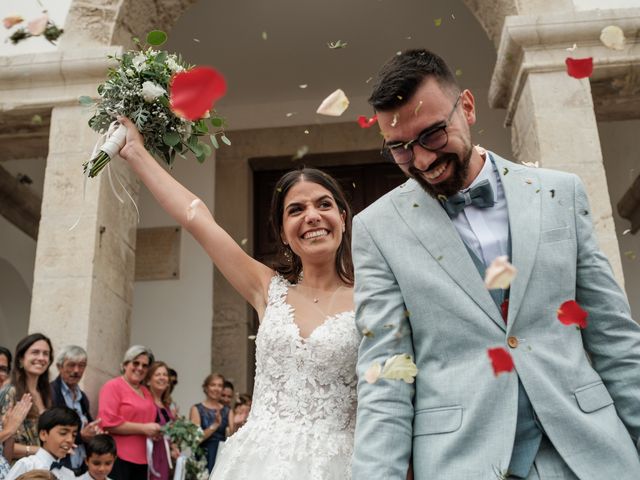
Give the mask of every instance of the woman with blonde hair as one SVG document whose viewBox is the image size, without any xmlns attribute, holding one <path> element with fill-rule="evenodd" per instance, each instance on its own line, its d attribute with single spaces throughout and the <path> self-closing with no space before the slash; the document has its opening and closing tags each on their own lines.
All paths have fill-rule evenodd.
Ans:
<svg viewBox="0 0 640 480">
<path fill-rule="evenodd" d="M 160 361 L 156 361 L 150 366 L 145 383 L 151 393 L 156 409 L 156 415 L 155 422 L 163 426 L 175 419 L 174 415 L 170 408 L 172 401 L 170 392 L 169 371 L 168 365 L 164 362 Z M 170 458 L 172 449 L 168 438 L 164 435 L 160 435 L 153 440 L 152 464 L 150 466 L 150 479 L 169 480 L 170 476 Z"/>
<path fill-rule="evenodd" d="M 233 420 L 230 415 L 230 408 L 222 403 L 221 398 L 225 379 L 221 374 L 213 373 L 207 376 L 204 381 L 202 387 L 205 397 L 204 401 L 192 406 L 190 412 L 190 420 L 194 423 L 202 428 L 204 435 L 201 445 L 206 452 L 207 462 L 207 467 L 210 473 L 215 463 L 220 443 L 226 441 L 226 435 L 227 427 L 233 428 Z"/>
</svg>

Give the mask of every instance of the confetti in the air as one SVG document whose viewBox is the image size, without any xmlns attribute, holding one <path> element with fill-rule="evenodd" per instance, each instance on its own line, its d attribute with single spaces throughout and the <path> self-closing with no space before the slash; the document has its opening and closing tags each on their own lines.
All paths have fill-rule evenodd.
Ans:
<svg viewBox="0 0 640 480">
<path fill-rule="evenodd" d="M 385 362 L 384 367 L 381 367 L 379 363 L 373 363 L 369 368 L 365 374 L 365 380 L 371 384 L 375 383 L 381 378 L 392 380 L 401 380 L 409 384 L 414 383 L 418 370 L 411 356 L 406 354 L 399 354 L 388 358 Z"/>
<path fill-rule="evenodd" d="M 575 42 L 572 47 L 570 47 L 566 48 L 566 51 L 571 52 L 575 51 L 577 49 L 577 45 Z"/>
<path fill-rule="evenodd" d="M 244 246 L 248 243 L 248 239 L 247 238 L 242 238 L 244 239 L 241 239 L 240 243 L 243 247 Z"/>
<path fill-rule="evenodd" d="M 372 116 L 374 117 L 368 118 L 364 115 L 360 115 L 358 118 L 358 123 L 361 128 L 369 128 L 374 125 L 377 121 L 377 115 Z"/>
<path fill-rule="evenodd" d="M 197 38 L 193 38 L 193 41 L 197 43 L 200 43 L 200 40 Z"/>
<path fill-rule="evenodd" d="M 188 221 L 192 221 L 195 217 L 196 213 L 196 208 L 203 202 L 199 199 L 197 198 L 192 201 L 187 209 L 187 219 Z"/>
<path fill-rule="evenodd" d="M 33 125 L 41 125 L 43 122 L 41 115 L 36 114 L 32 116 L 30 123 Z"/>
<path fill-rule="evenodd" d="M 250 335 L 247 337 L 248 339 L 249 340 L 255 341 L 256 339 L 256 335 Z"/>
<path fill-rule="evenodd" d="M 309 147 L 306 145 L 304 145 L 299 148 L 298 149 L 296 153 L 292 158 L 292 160 L 297 160 L 302 159 L 309 151 Z"/>
<path fill-rule="evenodd" d="M 629 251 L 625 251 L 624 254 L 626 257 L 633 261 L 636 260 L 637 256 L 635 252 L 631 250 Z"/>
<path fill-rule="evenodd" d="M 491 348 L 486 351 L 490 359 L 493 369 L 495 377 L 501 373 L 506 372 L 511 372 L 515 366 L 512 358 L 510 354 L 506 349 L 502 347 L 496 348 Z"/>
<path fill-rule="evenodd" d="M 539 168 L 539 162 L 540 161 L 530 162 L 523 161 L 522 164 L 523 165 L 528 167 Z"/>
<path fill-rule="evenodd" d="M 304 132 L 304 134 L 308 135 L 310 132 L 308 129 L 305 129 Z"/>
<path fill-rule="evenodd" d="M 188 120 L 194 121 L 201 118 L 213 107 L 214 103 L 224 95 L 226 91 L 226 83 L 224 77 L 218 72 L 211 67 L 202 66 L 186 71 L 175 74 L 171 81 L 170 88 L 170 103 L 172 111 L 177 115 Z"/>
<path fill-rule="evenodd" d="M 587 327 L 587 321 L 588 313 L 580 307 L 578 303 L 574 300 L 570 300 L 563 303 L 557 310 L 557 317 L 560 322 L 565 325 L 574 325 L 574 324 L 583 329 Z"/>
<path fill-rule="evenodd" d="M 629 234 L 631 231 L 631 229 L 627 229 L 623 231 L 622 234 L 623 236 Z"/>
<path fill-rule="evenodd" d="M 434 20 L 434 25 L 437 27 L 441 26 L 442 22 L 442 18 L 437 18 L 435 19 Z"/>
<path fill-rule="evenodd" d="M 517 269 L 509 262 L 507 256 L 500 256 L 495 258 L 485 272 L 485 286 L 489 289 L 508 289 L 517 273 Z"/>
<path fill-rule="evenodd" d="M 327 46 L 331 49 L 338 49 L 345 48 L 348 44 L 347 42 L 343 42 L 340 40 L 335 41 L 337 42 L 327 42 Z"/>
<path fill-rule="evenodd" d="M 390 125 L 391 127 L 395 127 L 397 125 L 399 117 L 398 113 L 394 113 L 394 115 L 392 121 Z"/>
<path fill-rule="evenodd" d="M 364 328 L 362 331 L 362 335 L 368 338 L 372 338 L 375 336 L 373 332 L 367 328 Z"/>
<path fill-rule="evenodd" d="M 298 112 L 289 112 L 284 115 L 288 118 L 289 118 L 296 114 Z"/>
<path fill-rule="evenodd" d="M 306 89 L 308 86 L 308 84 L 300 84 L 299 87 L 301 89 Z"/>
<path fill-rule="evenodd" d="M 458 77 L 462 76 L 462 72 L 463 73 L 461 69 L 456 69 L 455 73 L 456 77 Z"/>
<path fill-rule="evenodd" d="M 374 77 L 369 77 L 365 82 L 365 83 L 369 83 L 373 78 Z"/>
<path fill-rule="evenodd" d="M 24 21 L 24 18 L 20 16 L 16 15 L 14 16 L 8 16 L 3 19 L 3 24 L 6 29 L 9 29 L 18 24 Z"/>
<path fill-rule="evenodd" d="M 268 35 L 266 31 L 263 31 L 261 34 L 262 40 L 266 40 L 268 39 Z"/>
<path fill-rule="evenodd" d="M 574 78 L 581 79 L 590 77 L 593 71 L 593 58 L 591 57 L 576 59 L 569 57 L 565 61 L 568 75 Z"/>
<path fill-rule="evenodd" d="M 27 23 L 27 29 L 31 35 L 36 36 L 41 35 L 45 30 L 48 22 L 49 22 L 49 15 L 45 13 Z"/>
<path fill-rule="evenodd" d="M 317 110 L 316 113 L 329 116 L 338 116 L 342 115 L 349 105 L 349 101 L 345 94 L 341 89 L 338 89 L 325 98 Z"/>
<path fill-rule="evenodd" d="M 615 50 L 623 50 L 625 46 L 625 38 L 623 30 L 619 27 L 614 25 L 610 25 L 602 29 L 600 37 L 601 42 L 608 48 Z"/>
<path fill-rule="evenodd" d="M 423 102 L 421 99 L 418 104 L 414 110 L 414 116 L 417 116 L 419 111 L 423 104 Z"/>
</svg>

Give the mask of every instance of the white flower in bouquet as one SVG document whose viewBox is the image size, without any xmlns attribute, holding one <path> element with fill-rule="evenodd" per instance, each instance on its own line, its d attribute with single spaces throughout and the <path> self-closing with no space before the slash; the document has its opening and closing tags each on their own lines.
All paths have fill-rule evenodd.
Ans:
<svg viewBox="0 0 640 480">
<path fill-rule="evenodd" d="M 109 70 L 106 81 L 98 87 L 99 99 L 95 101 L 89 97 L 80 97 L 80 104 L 95 107 L 95 113 L 89 120 L 89 126 L 94 130 L 108 136 L 96 156 L 84 164 L 84 169 L 90 178 L 96 176 L 120 150 L 126 141 L 126 128 L 116 122 L 117 116 L 127 117 L 134 123 L 144 139 L 145 148 L 152 154 L 171 167 L 177 154 L 182 157 L 190 151 L 201 164 L 212 152 L 212 148 L 219 148 L 218 137 L 224 144 L 231 145 L 224 132 L 225 120 L 213 111 L 213 115 L 208 115 L 215 101 L 223 95 L 226 89 L 224 79 L 214 70 L 207 67 L 192 67 L 183 62 L 179 56 L 150 47 L 145 50 L 125 52 L 121 57 L 114 57 L 117 65 Z M 199 141 L 203 137 L 207 138 L 211 144 Z M 152 45 L 151 32 L 146 41 Z"/>
<path fill-rule="evenodd" d="M 154 101 L 161 96 L 166 94 L 165 89 L 154 83 L 150 81 L 145 81 L 142 85 L 142 95 L 145 101 L 150 103 Z"/>
</svg>

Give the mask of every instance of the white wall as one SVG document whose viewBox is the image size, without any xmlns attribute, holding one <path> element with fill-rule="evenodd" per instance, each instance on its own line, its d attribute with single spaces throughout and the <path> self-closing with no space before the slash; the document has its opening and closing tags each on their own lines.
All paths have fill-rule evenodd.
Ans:
<svg viewBox="0 0 640 480">
<path fill-rule="evenodd" d="M 640 6 L 640 0 L 573 0 L 574 5 L 577 10 L 606 9 L 625 8 L 636 7 Z"/>
<path fill-rule="evenodd" d="M 213 311 L 213 266 L 208 256 L 189 234 L 183 230 L 181 240 L 180 279 L 174 280 L 135 282 L 134 302 L 131 332 L 131 344 L 143 344 L 149 346 L 154 352 L 156 359 L 164 361 L 178 371 L 179 383 L 174 393 L 174 398 L 180 407 L 180 412 L 186 415 L 191 404 L 201 400 L 202 392 L 200 385 L 210 370 L 211 354 L 211 326 Z M 173 173 L 176 178 L 201 198 L 208 207 L 213 211 L 215 161 L 209 157 L 202 166 L 194 159 L 184 160 L 178 157 Z M 139 201 L 141 220 L 139 227 L 173 226 L 177 223 L 162 211 L 146 188 L 141 186 Z"/>
<path fill-rule="evenodd" d="M 640 173 L 640 158 L 637 147 L 637 140 L 640 129 L 640 120 L 633 121 L 603 122 L 598 124 L 600 138 L 603 154 L 616 231 L 620 247 L 626 290 L 635 320 L 640 322 L 640 233 L 623 235 L 624 231 L 630 228 L 630 222 L 620 217 L 617 211 L 617 203 Z M 632 254 L 625 255 L 624 252 L 633 252 L 637 258 L 632 260 Z"/>
</svg>

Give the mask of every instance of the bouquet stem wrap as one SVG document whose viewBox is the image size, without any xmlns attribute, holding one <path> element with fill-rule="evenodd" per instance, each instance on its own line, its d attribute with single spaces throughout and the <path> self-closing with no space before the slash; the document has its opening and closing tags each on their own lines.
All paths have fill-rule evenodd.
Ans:
<svg viewBox="0 0 640 480">
<path fill-rule="evenodd" d="M 105 143 L 101 146 L 97 155 L 84 165 L 86 173 L 88 169 L 88 176 L 92 178 L 96 176 L 109 162 L 113 158 L 117 155 L 124 146 L 126 142 L 127 129 L 124 125 L 120 125 L 113 121 L 109 129 Z"/>
</svg>

